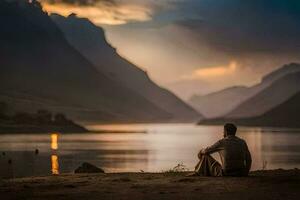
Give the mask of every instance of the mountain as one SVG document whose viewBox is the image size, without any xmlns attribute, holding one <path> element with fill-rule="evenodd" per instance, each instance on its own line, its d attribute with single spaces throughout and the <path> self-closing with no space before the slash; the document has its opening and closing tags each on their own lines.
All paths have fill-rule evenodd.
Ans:
<svg viewBox="0 0 300 200">
<path fill-rule="evenodd" d="M 58 25 L 65 35 L 70 44 L 90 61 L 95 66 L 99 72 L 104 74 L 113 80 L 123 85 L 142 96 L 161 109 L 172 115 L 174 121 L 186 121 L 195 120 L 201 118 L 200 114 L 189 106 L 176 96 L 167 90 L 157 85 L 148 77 L 147 73 L 118 55 L 115 48 L 112 47 L 106 40 L 104 31 L 102 28 L 95 25 L 87 19 L 83 18 L 78 18 L 74 13 L 67 18 L 56 14 L 50 16 L 57 25 Z"/>
<path fill-rule="evenodd" d="M 215 118 L 222 117 L 227 115 L 232 116 L 247 116 L 249 112 L 251 115 L 256 112 L 259 111 L 257 114 L 261 114 L 260 110 L 256 106 L 255 108 L 256 103 L 247 103 L 253 105 L 252 110 L 246 109 L 236 108 L 244 104 L 245 105 L 248 100 L 252 98 L 268 87 L 274 82 L 279 79 L 289 74 L 295 73 L 300 71 L 300 64 L 295 63 L 291 63 L 286 65 L 263 77 L 261 82 L 251 87 L 247 87 L 239 86 L 229 88 L 203 96 L 194 95 L 194 96 L 190 98 L 189 103 L 191 105 L 197 110 L 202 113 L 203 113 L 206 118 Z M 284 100 L 283 98 L 285 94 L 282 94 L 279 103 L 289 98 L 289 94 Z M 271 107 L 266 107 L 263 111 L 279 104 L 274 102 Z M 237 110 L 243 110 L 241 111 L 235 111 Z"/>
<path fill-rule="evenodd" d="M 298 93 L 294 95 L 286 101 L 274 108 L 262 115 L 258 117 L 251 118 L 245 119 L 240 120 L 240 123 L 246 125 L 270 126 L 283 127 L 300 127 L 299 117 L 300 109 L 300 92 L 298 92 Z"/>
<path fill-rule="evenodd" d="M 259 116 L 274 108 L 284 102 L 291 97 L 300 91 L 300 72 L 296 72 L 287 75 L 275 81 L 268 87 L 258 93 L 241 104 L 231 112 L 225 116 L 228 118 L 241 118 Z"/>
<path fill-rule="evenodd" d="M 38 109 L 45 108 L 55 112 L 59 111 L 64 112 L 73 119 L 88 121 L 94 120 L 108 122 L 145 122 L 171 119 L 173 115 L 155 105 L 144 97 L 121 83 L 112 79 L 105 74 L 96 69 L 94 65 L 69 44 L 62 32 L 46 13 L 43 12 L 39 2 L 28 3 L 28 1 L 0 1 L 0 11 L 1 15 L 0 22 L 0 63 L 1 67 L 0 72 L 0 101 L 6 102 L 17 111 L 27 111 L 34 112 Z"/>
<path fill-rule="evenodd" d="M 239 119 L 226 119 L 222 118 L 211 120 L 205 120 L 200 122 L 199 124 L 223 124 L 228 121 L 238 124 L 236 125 L 249 126 L 272 127 L 298 128 L 300 128 L 299 116 L 300 110 L 300 92 L 298 92 L 286 101 L 282 103 L 276 107 L 265 113 L 259 116 L 255 117 L 251 117 Z"/>
<path fill-rule="evenodd" d="M 189 102 L 196 110 L 201 111 L 201 112 L 204 116 L 208 118 L 212 118 L 222 116 L 233 110 L 238 103 L 241 102 L 246 99 L 250 96 L 249 88 L 241 86 L 237 86 L 235 87 L 227 88 L 223 90 L 206 95 L 205 96 L 195 95 L 190 98 Z"/>
<path fill-rule="evenodd" d="M 292 73 L 299 72 L 300 70 L 300 64 L 296 63 L 291 63 L 286 65 L 285 65 L 280 68 L 279 69 L 272 72 L 268 74 L 262 78 L 262 82 L 269 82 L 271 83 L 279 79 L 284 76 Z"/>
</svg>

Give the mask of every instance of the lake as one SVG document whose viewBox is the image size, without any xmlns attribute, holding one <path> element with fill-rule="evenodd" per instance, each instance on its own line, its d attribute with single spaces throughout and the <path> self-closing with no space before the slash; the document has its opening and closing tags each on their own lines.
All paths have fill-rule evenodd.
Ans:
<svg viewBox="0 0 300 200">
<path fill-rule="evenodd" d="M 87 126 L 94 132 L 83 134 L 61 134 L 57 133 L 41 134 L 2 134 L 0 137 L 0 177 L 20 177 L 55 174 L 68 173 L 73 171 L 83 162 L 89 162 L 109 172 L 159 172 L 171 169 L 178 164 L 183 164 L 188 169 L 192 170 L 197 162 L 197 154 L 200 149 L 212 144 L 223 136 L 223 127 L 219 126 L 198 126 L 191 124 L 132 124 L 130 125 L 99 125 Z M 239 127 L 237 135 L 246 140 L 253 157 L 252 170 L 284 168 L 285 169 L 296 168 L 300 168 L 300 130 L 290 129 L 256 128 Z M 117 133 L 96 133 L 99 130 L 105 130 L 114 131 Z M 39 152 L 36 155 L 35 151 L 37 148 Z M 219 159 L 217 154 L 213 157 Z M 128 133 L 131 131 L 135 133 Z"/>
</svg>

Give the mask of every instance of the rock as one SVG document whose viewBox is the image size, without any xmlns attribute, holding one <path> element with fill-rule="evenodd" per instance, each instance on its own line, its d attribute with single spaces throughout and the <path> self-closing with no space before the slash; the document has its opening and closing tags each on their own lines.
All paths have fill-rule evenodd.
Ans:
<svg viewBox="0 0 300 200">
<path fill-rule="evenodd" d="M 76 173 L 105 173 L 103 169 L 97 167 L 89 163 L 85 162 L 74 171 Z"/>
</svg>

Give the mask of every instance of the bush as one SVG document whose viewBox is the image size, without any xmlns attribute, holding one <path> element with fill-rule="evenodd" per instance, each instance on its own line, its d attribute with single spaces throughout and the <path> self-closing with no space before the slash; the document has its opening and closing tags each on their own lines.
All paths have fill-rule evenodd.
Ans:
<svg viewBox="0 0 300 200">
<path fill-rule="evenodd" d="M 36 120 L 38 124 L 44 124 L 42 125 L 51 124 L 52 122 L 52 113 L 46 110 L 38 110 L 36 116 Z"/>
<path fill-rule="evenodd" d="M 184 172 L 188 171 L 188 168 L 182 163 L 180 163 L 174 167 L 173 168 L 166 171 L 163 171 L 163 173 L 177 173 Z"/>
<path fill-rule="evenodd" d="M 54 124 L 59 125 L 65 125 L 70 123 L 70 122 L 66 117 L 64 114 L 58 113 L 54 116 Z"/>
</svg>

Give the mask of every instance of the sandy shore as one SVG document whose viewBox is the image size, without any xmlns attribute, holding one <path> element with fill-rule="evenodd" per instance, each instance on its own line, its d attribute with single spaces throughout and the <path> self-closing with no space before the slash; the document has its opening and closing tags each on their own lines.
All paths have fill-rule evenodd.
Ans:
<svg viewBox="0 0 300 200">
<path fill-rule="evenodd" d="M 79 175 L 69 174 L 56 176 L 25 178 L 13 179 L 0 181 L 0 196 L 2 200 L 17 199 L 81 199 L 85 200 L 90 199 L 128 199 L 132 200 L 139 199 L 203 199 L 207 200 L 212 199 L 226 199 L 230 200 L 241 199 L 262 199 L 266 200 L 285 199 L 300 199 L 300 170 L 284 170 L 260 171 L 252 172 L 250 176 L 241 178 L 225 177 L 218 178 L 204 177 L 185 177 L 186 173 L 132 173 L 110 174 L 85 174 Z"/>
</svg>

